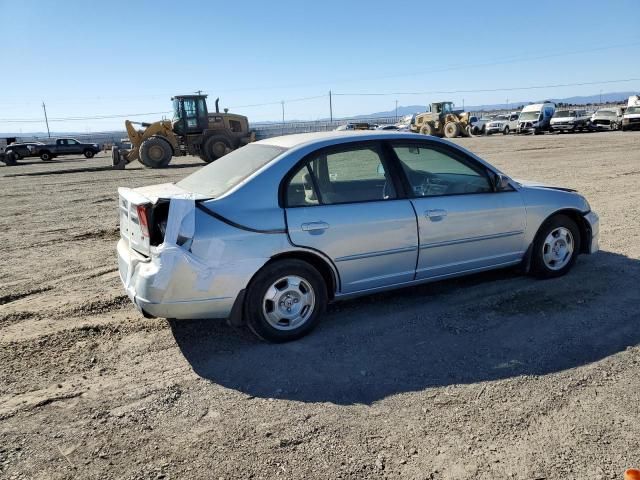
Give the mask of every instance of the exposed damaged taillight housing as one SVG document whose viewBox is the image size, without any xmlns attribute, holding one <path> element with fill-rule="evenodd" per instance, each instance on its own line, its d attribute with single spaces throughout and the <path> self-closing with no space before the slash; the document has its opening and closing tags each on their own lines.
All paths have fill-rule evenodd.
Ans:
<svg viewBox="0 0 640 480">
<path fill-rule="evenodd" d="M 141 232 L 143 237 L 148 238 L 150 237 L 149 226 L 149 216 L 150 204 L 144 204 L 136 206 L 137 215 L 140 227 Z"/>
</svg>

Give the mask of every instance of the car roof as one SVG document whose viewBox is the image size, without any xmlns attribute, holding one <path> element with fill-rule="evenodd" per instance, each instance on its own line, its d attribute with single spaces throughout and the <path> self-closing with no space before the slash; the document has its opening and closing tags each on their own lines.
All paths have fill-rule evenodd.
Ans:
<svg viewBox="0 0 640 480">
<path fill-rule="evenodd" d="M 302 146 L 311 146 L 315 144 L 321 144 L 331 140 L 341 143 L 351 141 L 379 140 L 392 139 L 425 139 L 424 135 L 413 133 L 402 133 L 394 131 L 372 130 L 364 130 L 360 131 L 337 131 L 319 132 L 288 135 L 270 138 L 256 142 L 256 144 L 270 145 L 290 149 Z M 429 137 L 430 139 L 435 137 Z"/>
</svg>

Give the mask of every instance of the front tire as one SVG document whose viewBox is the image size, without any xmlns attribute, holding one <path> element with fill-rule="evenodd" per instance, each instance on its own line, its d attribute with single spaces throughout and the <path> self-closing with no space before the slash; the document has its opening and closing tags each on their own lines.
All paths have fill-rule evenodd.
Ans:
<svg viewBox="0 0 640 480">
<path fill-rule="evenodd" d="M 95 154 L 94 151 L 90 150 L 85 150 L 83 154 L 84 154 L 85 158 L 90 159 L 91 157 L 92 159 Z"/>
<path fill-rule="evenodd" d="M 533 244 L 531 270 L 534 275 L 540 278 L 554 278 L 566 274 L 573 266 L 580 251 L 581 241 L 579 228 L 573 220 L 566 215 L 558 214 L 545 221 L 538 231 Z"/>
<path fill-rule="evenodd" d="M 510 131 L 509 126 L 508 127 L 507 125 L 503 131 L 503 135 L 509 135 Z"/>
<path fill-rule="evenodd" d="M 170 163 L 172 156 L 172 148 L 166 140 L 158 137 L 151 137 L 146 140 L 140 145 L 139 156 L 141 163 L 147 167 L 152 168 L 164 168 Z"/>
<path fill-rule="evenodd" d="M 435 131 L 432 125 L 428 123 L 426 123 L 420 128 L 420 133 L 424 135 L 436 136 Z"/>
<path fill-rule="evenodd" d="M 254 334 L 265 341 L 279 343 L 295 340 L 309 333 L 317 324 L 327 305 L 327 288 L 323 278 L 317 270 L 306 262 L 295 259 L 286 259 L 269 264 L 256 274 L 248 289 L 245 306 L 246 323 Z"/>
</svg>

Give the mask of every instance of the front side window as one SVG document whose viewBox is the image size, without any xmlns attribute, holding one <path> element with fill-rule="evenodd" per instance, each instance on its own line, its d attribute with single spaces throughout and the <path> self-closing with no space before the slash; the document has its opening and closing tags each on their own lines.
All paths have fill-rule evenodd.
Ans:
<svg viewBox="0 0 640 480">
<path fill-rule="evenodd" d="M 469 161 L 430 147 L 411 145 L 398 145 L 393 148 L 409 181 L 413 195 L 417 197 L 466 194 L 487 193 L 493 190 L 484 168 Z"/>
<path fill-rule="evenodd" d="M 77 145 L 78 143 L 77 141 L 73 139 L 68 139 L 70 140 L 67 140 L 68 145 Z"/>
<path fill-rule="evenodd" d="M 287 206 L 306 206 L 320 204 L 324 205 L 385 200 L 396 198 L 395 189 L 383 163 L 382 158 L 377 149 L 362 147 L 330 152 L 324 152 L 311 157 L 292 177 L 287 187 Z"/>
</svg>

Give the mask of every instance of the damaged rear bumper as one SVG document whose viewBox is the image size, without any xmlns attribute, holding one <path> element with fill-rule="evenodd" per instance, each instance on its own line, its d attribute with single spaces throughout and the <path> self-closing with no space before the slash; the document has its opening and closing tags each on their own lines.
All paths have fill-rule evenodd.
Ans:
<svg viewBox="0 0 640 480">
<path fill-rule="evenodd" d="M 120 240 L 117 245 L 118 258 L 120 277 L 127 294 L 138 310 L 146 316 L 182 319 L 227 318 L 230 314 L 237 295 L 196 298 L 184 291 L 185 283 L 189 284 L 190 276 L 193 281 L 194 272 L 189 272 L 188 265 L 181 262 L 174 263 L 169 279 L 162 278 L 167 272 L 159 273 L 162 264 L 156 258 L 152 259 L 139 254 L 131 250 L 125 240 Z"/>
</svg>

